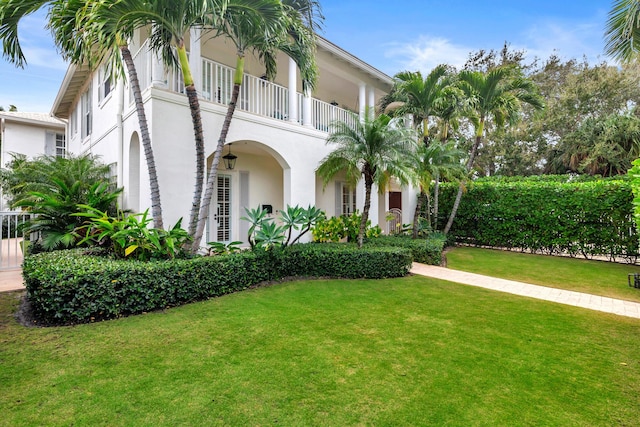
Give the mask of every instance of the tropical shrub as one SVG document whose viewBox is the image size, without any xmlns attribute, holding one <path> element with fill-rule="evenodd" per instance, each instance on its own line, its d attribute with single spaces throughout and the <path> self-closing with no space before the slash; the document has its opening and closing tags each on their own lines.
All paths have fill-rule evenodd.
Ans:
<svg viewBox="0 0 640 427">
<path fill-rule="evenodd" d="M 630 183 L 626 180 L 600 180 L 584 182 L 563 182 L 539 180 L 484 180 L 470 183 L 461 203 L 452 231 L 457 241 L 477 245 L 512 248 L 552 254 L 557 253 L 581 254 L 585 257 L 604 255 L 612 258 L 623 257 L 635 258 L 638 252 L 637 232 L 633 219 L 633 197 Z M 442 196 L 443 213 L 452 206 L 455 189 L 451 186 L 445 186 Z"/>
<path fill-rule="evenodd" d="M 99 162 L 97 156 L 85 155 L 77 157 L 64 157 L 44 156 L 31 160 L 17 158 L 9 164 L 10 168 L 2 170 L 1 176 L 2 188 L 8 196 L 11 208 L 20 208 L 34 215 L 25 225 L 24 231 L 38 236 L 33 248 L 41 248 L 45 250 L 63 249 L 75 246 L 79 240 L 79 236 L 73 231 L 82 225 L 83 219 L 73 215 L 83 210 L 78 205 L 85 205 L 115 215 L 117 199 L 122 190 L 116 187 L 110 174 L 110 167 Z"/>
<path fill-rule="evenodd" d="M 148 214 L 148 208 L 144 213 L 127 215 L 122 212 L 118 212 L 117 216 L 113 217 L 104 212 L 86 205 L 79 205 L 87 211 L 73 215 L 86 218 L 86 223 L 75 230 L 76 233 L 85 237 L 78 244 L 88 243 L 92 246 L 98 246 L 106 249 L 111 254 L 118 258 L 132 258 L 142 261 L 170 259 L 184 255 L 183 246 L 191 240 L 186 230 L 181 228 L 181 218 L 170 230 L 148 228 L 153 219 Z"/>
<path fill-rule="evenodd" d="M 348 242 L 356 242 L 361 224 L 361 214 L 357 212 L 352 214 L 320 219 L 316 224 L 312 231 L 313 238 L 315 242 L 337 242 L 346 238 Z M 371 222 L 369 219 L 366 224 L 365 238 L 370 238 L 379 236 L 383 232 L 378 225 L 371 227 Z"/>
<path fill-rule="evenodd" d="M 320 210 L 314 207 L 303 208 L 297 205 L 293 207 L 288 205 L 284 211 L 280 211 L 277 222 L 268 214 L 266 210 L 260 207 L 253 209 L 244 208 L 247 216 L 240 218 L 250 223 L 247 239 L 252 248 L 260 247 L 268 249 L 278 246 L 285 247 L 297 243 L 318 221 L 324 217 L 324 213 Z M 298 235 L 292 240 L 294 230 L 299 231 Z"/>
<path fill-rule="evenodd" d="M 411 253 L 407 249 L 387 247 L 369 247 L 358 250 L 354 244 L 302 244 L 268 250 L 244 251 L 223 256 L 143 262 L 135 260 L 128 261 L 88 254 L 86 250 L 78 249 L 37 254 L 25 258 L 23 270 L 28 296 L 36 319 L 43 324 L 65 324 L 82 323 L 113 318 L 160 309 L 242 290 L 266 280 L 273 280 L 288 276 L 308 276 L 362 278 L 400 277 L 407 273 L 411 265 Z"/>
</svg>

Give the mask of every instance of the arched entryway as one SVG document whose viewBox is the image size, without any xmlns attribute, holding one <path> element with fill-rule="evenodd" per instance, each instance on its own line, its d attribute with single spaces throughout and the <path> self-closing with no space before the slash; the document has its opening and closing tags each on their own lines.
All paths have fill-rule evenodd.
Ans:
<svg viewBox="0 0 640 427">
<path fill-rule="evenodd" d="M 249 222 L 240 219 L 246 215 L 245 209 L 265 208 L 275 216 L 279 210 L 284 209 L 286 203 L 285 185 L 287 165 L 283 158 L 269 147 L 257 141 L 241 140 L 225 145 L 223 155 L 228 154 L 230 148 L 232 154 L 237 156 L 235 167 L 231 170 L 227 169 L 221 158 L 218 169 L 207 227 L 206 241 L 217 241 L 221 242 L 240 241 L 246 244 L 249 227 Z M 207 168 L 210 169 L 213 159 L 213 153 L 207 159 Z"/>
<path fill-rule="evenodd" d="M 138 135 L 135 131 L 130 138 L 129 150 L 128 183 L 126 190 L 127 198 L 126 207 L 134 212 L 139 212 L 140 208 L 140 144 Z"/>
</svg>

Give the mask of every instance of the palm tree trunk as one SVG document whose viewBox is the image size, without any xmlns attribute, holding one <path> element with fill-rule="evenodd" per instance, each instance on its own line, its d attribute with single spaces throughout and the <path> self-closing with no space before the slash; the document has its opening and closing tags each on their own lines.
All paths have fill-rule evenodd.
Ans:
<svg viewBox="0 0 640 427">
<path fill-rule="evenodd" d="M 184 40 L 179 40 L 177 49 L 179 61 L 182 73 L 191 114 L 194 133 L 196 153 L 196 179 L 188 229 L 189 235 L 193 238 L 195 234 L 200 206 L 200 202 L 202 195 L 205 170 L 204 140 L 201 117 L 201 112 L 197 92 L 191 72 L 184 42 Z"/>
<path fill-rule="evenodd" d="M 447 223 L 443 231 L 447 235 L 451 228 L 457 212 L 460 202 L 462 194 L 466 181 L 462 180 L 460 184 L 452 210 Z M 469 159 L 466 166 L 467 172 L 470 172 L 472 168 L 478 148 L 481 142 L 481 133 L 476 135 L 475 141 L 472 147 Z"/>
<path fill-rule="evenodd" d="M 364 169 L 365 181 L 365 199 L 364 203 L 362 216 L 357 240 L 358 248 L 362 248 L 365 233 L 369 215 L 371 200 L 371 193 L 373 182 L 373 175 L 368 165 L 365 165 Z"/>
<path fill-rule="evenodd" d="M 423 202 L 424 193 L 422 187 L 417 197 L 417 202 L 414 214 L 413 222 L 412 237 L 413 239 L 417 239 L 418 235 L 418 227 L 420 211 L 420 208 Z"/>
<path fill-rule="evenodd" d="M 210 213 L 210 204 L 213 196 L 219 163 L 223 149 L 230 127 L 231 122 L 236 108 L 244 73 L 244 56 L 238 55 L 233 88 L 231 96 L 214 155 L 211 167 L 208 174 L 206 187 L 203 199 L 200 208 L 199 217 L 194 235 L 192 252 L 197 251 L 204 232 L 205 225 Z"/>
<path fill-rule="evenodd" d="M 439 177 L 436 173 L 435 179 L 434 194 L 434 210 L 433 227 L 433 231 L 437 231 L 437 227 L 439 210 Z"/>
<path fill-rule="evenodd" d="M 149 177 L 151 197 L 151 210 L 154 224 L 154 228 L 163 229 L 163 218 L 158 180 L 153 151 L 149 134 L 148 125 L 136 69 L 131 53 L 127 44 L 120 46 L 121 54 L 128 70 L 129 80 L 134 98 L 140 130 L 140 134 L 145 155 Z"/>
</svg>

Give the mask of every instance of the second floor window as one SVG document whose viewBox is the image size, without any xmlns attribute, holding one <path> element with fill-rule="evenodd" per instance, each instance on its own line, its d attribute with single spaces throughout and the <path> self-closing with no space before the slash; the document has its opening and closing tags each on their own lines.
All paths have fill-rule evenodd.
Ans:
<svg viewBox="0 0 640 427">
<path fill-rule="evenodd" d="M 102 102 L 110 93 L 112 89 L 112 82 L 110 77 L 105 66 L 100 68 L 99 75 L 99 102 Z"/>
<path fill-rule="evenodd" d="M 81 135 L 83 139 L 90 135 L 92 131 L 92 114 L 91 91 L 91 85 L 82 95 L 81 98 Z"/>
</svg>

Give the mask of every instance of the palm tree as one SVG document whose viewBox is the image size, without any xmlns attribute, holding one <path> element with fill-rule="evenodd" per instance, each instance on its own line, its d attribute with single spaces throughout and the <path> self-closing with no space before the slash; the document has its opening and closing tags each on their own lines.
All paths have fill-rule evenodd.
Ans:
<svg viewBox="0 0 640 427">
<path fill-rule="evenodd" d="M 357 240 L 358 247 L 362 247 L 366 226 L 369 216 L 372 185 L 376 184 L 380 192 L 384 192 L 391 178 L 395 176 L 401 184 L 406 184 L 411 180 L 413 172 L 410 158 L 415 147 L 415 132 L 394 123 L 390 117 L 383 114 L 374 119 L 368 111 L 361 122 L 354 114 L 354 127 L 343 121 L 338 121 L 332 124 L 331 132 L 327 140 L 327 144 L 334 144 L 338 147 L 324 158 L 316 171 L 326 184 L 340 172 L 344 171 L 349 184 L 355 186 L 360 179 L 364 177 L 365 189 L 365 197 L 363 211 Z"/>
<path fill-rule="evenodd" d="M 74 64 L 87 64 L 92 69 L 107 61 L 113 79 L 124 75 L 123 60 L 125 64 L 134 98 L 149 177 L 152 214 L 155 228 L 163 228 L 162 212 L 159 185 L 149 131 L 136 70 L 127 41 L 132 35 L 135 27 L 121 19 L 135 10 L 142 9 L 144 4 L 140 0 L 111 2 L 111 8 L 100 7 L 106 2 L 96 1 L 91 2 L 76 0 L 63 1 L 59 0 L 10 0 L 0 5 L 0 38 L 3 42 L 3 56 L 18 66 L 23 67 L 26 61 L 18 39 L 18 24 L 22 18 L 43 8 L 50 7 L 48 27 L 52 30 L 54 39 L 64 58 Z"/>
<path fill-rule="evenodd" d="M 433 117 L 439 117 L 441 112 L 446 112 L 457 105 L 457 100 L 460 90 L 453 85 L 453 79 L 449 66 L 442 64 L 435 67 L 424 79 L 420 72 L 410 72 L 406 71 L 396 74 L 394 95 L 396 102 L 387 107 L 394 111 L 394 115 L 402 115 L 409 114 L 413 117 L 415 128 L 422 127 L 422 135 L 424 142 L 428 144 L 429 130 L 429 120 Z"/>
<path fill-rule="evenodd" d="M 420 214 L 420 209 L 426 198 L 430 206 L 429 196 L 432 181 L 434 182 L 433 215 L 433 222 L 428 213 L 429 224 L 432 226 L 433 230 L 437 230 L 438 207 L 439 193 L 439 186 L 441 178 L 452 180 L 457 180 L 462 179 L 465 175 L 465 168 L 460 162 L 463 153 L 455 147 L 455 141 L 442 142 L 437 140 L 428 145 L 420 144 L 417 149 L 415 158 L 416 160 L 415 168 L 417 183 L 420 188 L 413 223 L 413 238 L 418 238 L 418 226 Z"/>
<path fill-rule="evenodd" d="M 606 25 L 605 36 L 605 52 L 616 59 L 628 62 L 636 58 L 640 50 L 640 0 L 614 0 Z"/>
<path fill-rule="evenodd" d="M 474 141 L 472 145 L 466 167 L 467 172 L 471 172 L 478 149 L 482 142 L 487 121 L 492 121 L 498 128 L 508 122 L 514 124 L 520 117 L 522 103 L 530 104 L 534 109 L 542 109 L 544 105 L 535 85 L 532 81 L 516 74 L 516 69 L 510 66 L 500 66 L 486 72 L 463 70 L 458 75 L 458 84 L 464 95 L 469 106 L 466 113 L 474 128 Z M 452 225 L 461 199 L 464 183 L 463 181 L 460 186 L 448 221 L 443 232 L 448 233 Z"/>
<path fill-rule="evenodd" d="M 314 29 L 319 25 L 317 21 L 322 19 L 317 2 L 309 0 L 261 0 L 259 13 L 251 15 L 230 7 L 225 14 L 221 23 L 217 28 L 218 33 L 234 44 L 237 55 L 233 89 L 207 179 L 207 187 L 201 204 L 192 248 L 194 252 L 198 249 L 209 214 L 210 204 L 213 195 L 217 172 L 222 152 L 236 107 L 244 74 L 244 63 L 246 54 L 252 52 L 261 60 L 265 67 L 267 79 L 272 79 L 276 72 L 276 56 L 279 51 L 283 52 L 295 61 L 300 71 L 304 90 L 314 88 L 317 76 L 317 70 L 315 60 L 315 36 Z"/>
</svg>

